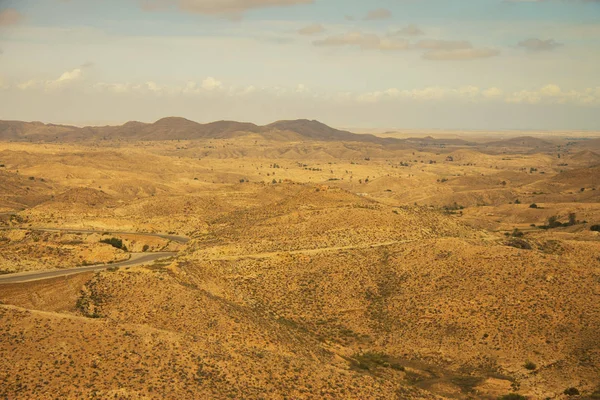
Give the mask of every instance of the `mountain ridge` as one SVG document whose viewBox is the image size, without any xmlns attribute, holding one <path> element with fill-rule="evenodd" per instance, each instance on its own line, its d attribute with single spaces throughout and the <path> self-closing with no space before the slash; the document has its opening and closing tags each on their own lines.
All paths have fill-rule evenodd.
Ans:
<svg viewBox="0 0 600 400">
<path fill-rule="evenodd" d="M 305 119 L 276 121 L 270 124 L 261 126 L 254 123 L 222 120 L 203 124 L 181 117 L 171 117 L 162 118 L 152 123 L 147 123 L 136 121 L 129 121 L 121 125 L 111 126 L 92 126 L 78 127 L 70 125 L 46 124 L 40 122 L 8 121 L 0 121 L 0 141 L 46 141 L 59 142 L 63 141 L 112 140 L 118 139 L 158 141 L 168 140 L 226 139 L 247 134 L 259 134 L 268 139 L 283 141 L 308 140 L 323 141 L 349 141 L 368 142 L 384 144 L 402 142 L 397 139 L 387 139 L 368 134 L 358 134 L 333 128 L 319 121 Z"/>
</svg>

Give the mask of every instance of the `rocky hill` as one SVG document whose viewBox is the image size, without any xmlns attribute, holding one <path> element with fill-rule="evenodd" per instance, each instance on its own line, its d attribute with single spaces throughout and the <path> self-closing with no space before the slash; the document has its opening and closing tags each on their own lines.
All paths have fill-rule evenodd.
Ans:
<svg viewBox="0 0 600 400">
<path fill-rule="evenodd" d="M 150 124 L 135 121 L 131 121 L 119 126 L 89 127 L 80 128 L 71 126 L 47 124 L 36 122 L 29 123 L 18 121 L 0 121 L 0 141 L 29 141 L 62 142 L 98 140 L 125 140 L 129 141 L 142 140 L 149 141 L 209 139 L 230 138 L 242 135 L 257 134 L 269 139 L 283 141 L 294 140 L 317 141 L 351 141 L 381 143 L 397 143 L 397 139 L 384 139 L 368 134 L 357 134 L 332 128 L 320 122 L 305 120 L 280 121 L 264 126 L 258 126 L 254 124 L 232 121 L 218 121 L 206 124 L 202 124 L 179 117 L 167 117 Z"/>
</svg>

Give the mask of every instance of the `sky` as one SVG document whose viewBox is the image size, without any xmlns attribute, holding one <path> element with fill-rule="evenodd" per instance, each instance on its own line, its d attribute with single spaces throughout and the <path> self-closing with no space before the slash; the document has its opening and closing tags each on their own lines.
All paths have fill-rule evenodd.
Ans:
<svg viewBox="0 0 600 400">
<path fill-rule="evenodd" d="M 283 119 L 312 118 L 337 127 L 419 129 L 465 129 L 600 130 L 600 0 L 101 0 L 0 0 L 0 119 L 91 125 L 117 124 L 132 120 L 151 122 L 166 116 L 181 116 L 195 121 L 236 120 L 263 124 Z"/>
</svg>

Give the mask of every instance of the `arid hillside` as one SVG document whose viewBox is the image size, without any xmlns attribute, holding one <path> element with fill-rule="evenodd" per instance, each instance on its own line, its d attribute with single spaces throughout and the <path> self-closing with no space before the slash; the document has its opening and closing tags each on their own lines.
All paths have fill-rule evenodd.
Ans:
<svg viewBox="0 0 600 400">
<path fill-rule="evenodd" d="M 567 134 L 546 139 L 535 136 L 483 141 L 466 137 L 439 139 L 429 137 L 357 142 L 352 134 L 309 121 L 281 121 L 266 127 L 229 122 L 201 125 L 191 121 L 167 118 L 154 124 L 129 123 L 117 128 L 131 133 L 129 137 L 111 137 L 114 127 L 89 128 L 93 135 L 103 130 L 104 139 L 25 143 L 22 133 L 33 127 L 12 124 L 11 135 L 0 146 L 0 397 L 14 399 L 83 398 L 151 399 L 175 398 L 190 399 L 497 399 L 510 394 L 530 399 L 598 398 L 600 391 L 600 175 L 596 150 L 581 147 L 594 139 L 574 142 Z M 164 253 L 169 257 L 135 264 L 137 258 Z M 99 271 L 82 273 L 76 269 L 91 265 Z"/>
</svg>

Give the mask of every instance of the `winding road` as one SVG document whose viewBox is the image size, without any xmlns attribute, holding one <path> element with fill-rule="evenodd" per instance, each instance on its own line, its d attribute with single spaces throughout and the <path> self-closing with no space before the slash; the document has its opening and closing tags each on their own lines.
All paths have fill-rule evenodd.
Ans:
<svg viewBox="0 0 600 400">
<path fill-rule="evenodd" d="M 34 271 L 11 274 L 4 275 L 0 275 L 0 284 L 20 283 L 59 277 L 71 275 L 85 272 L 105 270 L 109 268 L 116 268 L 137 266 L 147 264 L 157 260 L 175 256 L 176 252 L 158 252 L 156 253 L 132 253 L 130 259 L 125 261 L 108 264 L 100 264 L 88 266 L 56 270 Z"/>
<path fill-rule="evenodd" d="M 110 264 L 99 264 L 81 267 L 68 268 L 55 270 L 33 271 L 12 274 L 0 275 L 0 284 L 20 283 L 65 276 L 86 272 L 104 270 L 110 268 L 116 268 L 137 266 L 151 263 L 157 260 L 175 256 L 178 252 L 157 252 L 153 253 L 131 253 L 131 258 L 127 260 Z M 157 237 L 169 240 L 181 244 L 189 242 L 189 238 L 181 236 L 166 234 L 135 232 L 109 231 L 105 230 L 100 231 L 94 230 L 59 228 L 27 227 L 0 227 L 0 230 L 9 230 L 13 229 L 43 231 L 48 232 L 83 233 L 93 234 L 96 233 L 107 233 L 116 235 L 120 234 Z"/>
</svg>

